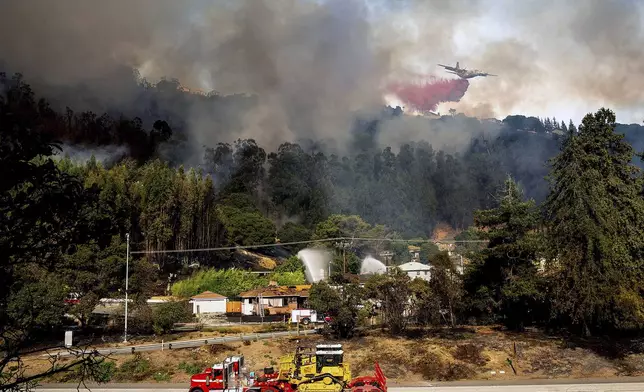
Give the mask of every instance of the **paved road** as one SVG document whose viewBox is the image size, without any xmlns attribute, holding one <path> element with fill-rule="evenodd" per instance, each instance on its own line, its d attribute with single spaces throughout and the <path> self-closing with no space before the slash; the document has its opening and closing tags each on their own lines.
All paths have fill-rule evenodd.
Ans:
<svg viewBox="0 0 644 392">
<path fill-rule="evenodd" d="M 310 330 L 290 331 L 246 334 L 232 335 L 215 338 L 208 338 L 192 340 L 173 341 L 161 343 L 107 348 L 103 349 L 98 349 L 98 352 L 103 355 L 128 354 L 137 352 L 165 350 L 172 349 L 197 347 L 205 345 L 218 344 L 251 340 L 258 340 L 292 336 L 316 334 L 319 330 L 314 329 Z M 76 355 L 64 350 L 57 352 L 58 356 L 65 356 Z M 44 354 L 43 356 L 55 355 L 56 353 Z"/>
<path fill-rule="evenodd" d="M 389 387 L 388 392 L 618 392 L 639 392 L 644 391 L 644 382 L 625 382 L 621 380 L 617 382 L 593 382 L 571 381 L 576 383 L 564 383 L 560 380 L 533 380 L 532 385 L 522 381 L 517 385 L 513 385 L 485 382 L 477 384 L 472 382 L 462 383 L 437 383 L 431 386 L 405 387 Z M 90 387 L 90 389 L 81 388 L 77 390 L 77 385 L 62 384 L 60 385 L 46 385 L 36 390 L 40 392 L 73 392 L 78 391 L 105 392 L 150 392 L 154 391 L 163 392 L 188 392 L 188 385 L 176 384 L 126 384 Z"/>
</svg>

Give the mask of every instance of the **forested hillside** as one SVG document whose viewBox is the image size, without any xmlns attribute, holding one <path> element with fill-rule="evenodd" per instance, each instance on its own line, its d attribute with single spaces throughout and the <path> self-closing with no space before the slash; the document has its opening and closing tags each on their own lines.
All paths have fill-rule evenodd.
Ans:
<svg viewBox="0 0 644 392">
<path fill-rule="evenodd" d="M 183 89 L 177 81 L 162 81 L 155 85 L 126 74 L 120 79 L 133 99 L 125 109 L 107 97 L 92 96 L 88 90 L 42 88 L 53 101 L 51 106 L 35 92 L 33 99 L 25 94 L 7 97 L 23 107 L 39 136 L 62 143 L 63 151 L 56 151 L 58 168 L 81 179 L 87 189 L 95 189 L 98 195 L 97 215 L 109 223 L 109 232 L 123 237 L 128 231 L 135 250 L 177 250 L 193 248 L 268 243 L 285 236 L 305 239 L 317 224 L 333 214 L 357 215 L 370 224 L 381 224 L 405 238 L 429 238 L 437 224 L 445 224 L 457 230 L 463 230 L 472 224 L 474 211 L 498 205 L 497 191 L 509 175 L 523 187 L 526 196 L 541 203 L 547 194 L 547 160 L 556 155 L 568 132 L 576 130 L 572 122 L 513 115 L 502 121 L 473 119 L 458 115 L 432 119 L 406 116 L 400 109 L 385 108 L 378 114 L 358 114 L 347 145 L 340 147 L 324 140 L 284 141 L 273 151 L 248 138 L 225 143 L 241 127 L 240 114 L 253 103 L 253 97 L 194 94 Z M 189 115 L 196 110 L 201 114 L 208 112 L 213 118 L 211 140 L 220 137 L 222 141 L 195 150 Z M 162 265 L 186 264 L 194 257 L 215 266 L 224 255 L 181 254 L 177 256 L 155 256 Z M 626 133 L 626 139 L 636 146 L 642 143 L 641 126 L 619 124 L 615 131 Z M 2 77 L 3 91 L 31 90 L 20 75 Z M 415 139 L 401 140 L 392 133 L 407 129 L 426 129 L 414 133 Z M 111 157 L 101 148 L 120 147 L 121 154 Z M 106 112 L 77 111 L 63 103 Z M 77 159 L 74 151 L 88 150 L 82 159 Z M 86 158 L 93 150 L 102 161 Z"/>
</svg>

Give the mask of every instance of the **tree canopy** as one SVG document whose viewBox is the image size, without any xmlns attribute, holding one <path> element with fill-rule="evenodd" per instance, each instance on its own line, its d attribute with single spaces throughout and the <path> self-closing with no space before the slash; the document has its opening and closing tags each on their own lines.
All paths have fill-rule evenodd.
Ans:
<svg viewBox="0 0 644 392">
<path fill-rule="evenodd" d="M 635 153 L 633 147 L 625 141 L 623 135 L 615 133 L 615 115 L 610 110 L 602 109 L 596 113 L 587 115 L 580 124 L 578 132 L 571 132 L 560 154 L 552 161 L 551 192 L 545 204 L 547 231 L 552 252 L 551 263 L 558 272 L 555 289 L 557 311 L 569 318 L 587 334 L 593 329 L 605 326 L 620 328 L 641 328 L 643 320 L 641 312 L 633 310 L 642 308 L 642 283 L 644 239 L 644 201 L 642 197 L 643 181 L 641 170 L 632 163 Z"/>
</svg>

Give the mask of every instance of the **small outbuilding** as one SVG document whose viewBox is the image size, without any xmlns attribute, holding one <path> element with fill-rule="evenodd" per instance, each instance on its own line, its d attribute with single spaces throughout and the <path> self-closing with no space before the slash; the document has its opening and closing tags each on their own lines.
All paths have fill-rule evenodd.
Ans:
<svg viewBox="0 0 644 392">
<path fill-rule="evenodd" d="M 226 313 L 226 306 L 228 299 L 224 296 L 210 291 L 206 291 L 202 293 L 191 297 L 190 303 L 193 305 L 193 314 L 197 315 L 202 314 L 207 314 L 218 313 L 222 314 Z"/>
</svg>

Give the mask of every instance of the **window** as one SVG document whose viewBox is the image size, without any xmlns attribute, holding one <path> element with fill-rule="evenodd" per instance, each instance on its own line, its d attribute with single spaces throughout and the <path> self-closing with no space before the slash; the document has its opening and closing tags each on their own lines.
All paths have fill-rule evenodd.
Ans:
<svg viewBox="0 0 644 392">
<path fill-rule="evenodd" d="M 415 275 L 419 276 L 420 275 L 420 271 L 417 271 L 417 274 Z"/>
<path fill-rule="evenodd" d="M 199 314 L 200 314 L 200 305 L 197 305 L 196 308 L 196 313 Z"/>
</svg>

